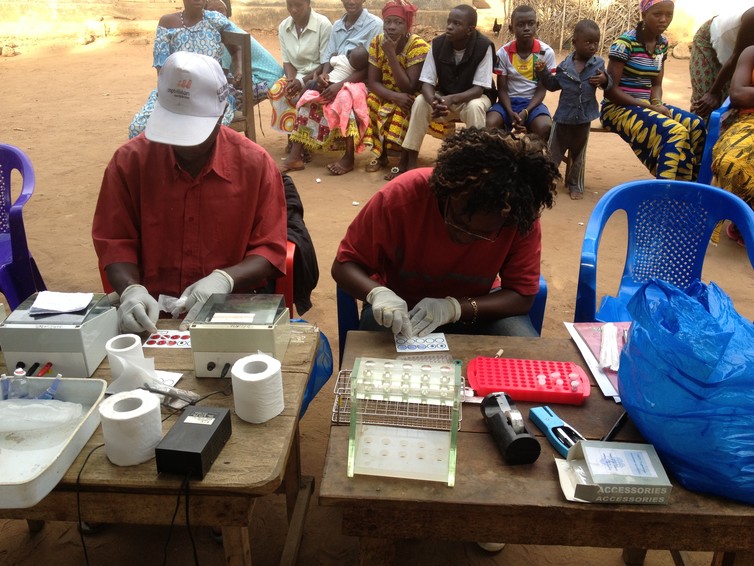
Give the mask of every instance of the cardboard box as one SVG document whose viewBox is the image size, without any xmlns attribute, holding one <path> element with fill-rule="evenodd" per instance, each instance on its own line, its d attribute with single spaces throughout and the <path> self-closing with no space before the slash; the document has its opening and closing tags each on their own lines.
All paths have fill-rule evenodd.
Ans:
<svg viewBox="0 0 754 566">
<path fill-rule="evenodd" d="M 640 444 L 593 441 L 582 441 L 570 448 L 566 460 L 558 458 L 556 462 L 562 490 L 569 501 L 604 503 L 668 504 L 672 487 L 669 479 L 653 446 L 649 444 Z"/>
</svg>

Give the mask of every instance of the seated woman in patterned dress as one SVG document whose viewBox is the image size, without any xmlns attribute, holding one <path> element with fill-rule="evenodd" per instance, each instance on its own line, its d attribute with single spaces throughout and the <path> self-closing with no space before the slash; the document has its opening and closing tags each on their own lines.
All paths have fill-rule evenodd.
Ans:
<svg viewBox="0 0 754 566">
<path fill-rule="evenodd" d="M 754 208 L 754 46 L 748 46 L 740 55 L 730 85 L 731 106 L 735 109 L 735 115 L 720 136 L 713 149 L 712 169 L 714 176 L 714 184 L 729 191 L 738 196 Z M 735 225 L 729 223 L 726 234 L 740 245 L 744 246 L 743 237 Z"/>
<path fill-rule="evenodd" d="M 663 102 L 662 89 L 665 62 L 668 52 L 668 40 L 663 34 L 672 21 L 674 13 L 674 0 L 640 0 L 641 21 L 637 26 L 618 37 L 610 48 L 607 72 L 614 85 L 606 91 L 601 113 L 602 125 L 609 131 L 615 132 L 630 145 L 635 154 L 657 179 L 696 181 L 705 143 L 706 131 L 705 123 L 699 116 Z"/>
<path fill-rule="evenodd" d="M 366 172 L 375 172 L 388 165 L 388 151 L 392 149 L 399 151 L 407 130 L 413 101 L 420 93 L 419 75 L 429 50 L 429 43 L 411 31 L 417 8 L 403 0 L 389 0 L 382 9 L 383 33 L 376 36 L 369 46 L 369 63 L 367 83 L 369 94 L 367 100 L 370 122 L 364 141 L 375 156 L 366 167 Z M 446 125 L 434 122 L 430 125 L 431 133 L 438 137 L 444 137 Z M 396 172 L 406 170 L 403 156 Z M 390 179 L 396 174 L 391 172 L 385 178 Z"/>
<path fill-rule="evenodd" d="M 232 31 L 230 20 L 219 12 L 204 10 L 205 0 L 183 0 L 184 9 L 180 12 L 163 15 L 158 22 L 153 50 L 153 66 L 159 75 L 160 69 L 169 55 L 179 51 L 189 51 L 212 57 L 220 63 L 227 48 L 231 55 L 234 82 L 237 86 L 242 76 L 241 51 L 237 46 L 224 44 L 222 38 L 223 31 Z M 129 139 L 143 132 L 147 121 L 153 110 L 158 90 L 155 88 L 142 108 L 134 117 L 129 127 Z M 229 125 L 233 118 L 236 106 L 235 96 L 230 96 L 223 120 L 223 125 Z"/>
</svg>

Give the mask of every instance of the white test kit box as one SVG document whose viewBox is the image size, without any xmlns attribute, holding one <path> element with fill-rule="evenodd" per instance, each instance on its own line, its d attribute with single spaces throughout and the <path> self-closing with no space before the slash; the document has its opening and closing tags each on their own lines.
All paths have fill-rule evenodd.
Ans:
<svg viewBox="0 0 754 566">
<path fill-rule="evenodd" d="M 283 295 L 251 294 L 215 294 L 210 297 L 202 308 L 194 322 L 189 327 L 196 377 L 221 377 L 225 368 L 226 377 L 230 377 L 229 369 L 237 360 L 260 351 L 282 361 L 290 340 L 290 314 L 285 304 Z"/>
<path fill-rule="evenodd" d="M 119 333 L 116 309 L 110 305 L 107 295 L 100 293 L 93 294 L 92 301 L 83 309 L 78 312 L 31 315 L 30 309 L 36 298 L 36 292 L 17 307 L 0 325 L 0 345 L 4 355 L 6 367 L 10 373 L 21 362 L 27 369 L 37 362 L 41 368 L 48 362 L 52 364 L 51 375 L 60 374 L 66 377 L 90 377 L 96 370 L 106 355 L 105 343 Z"/>
<path fill-rule="evenodd" d="M 602 503 L 669 504 L 672 485 L 653 446 L 649 444 L 593 441 L 580 441 L 569 449 L 567 459 L 556 458 L 561 487 L 567 499 L 571 501 Z"/>
</svg>

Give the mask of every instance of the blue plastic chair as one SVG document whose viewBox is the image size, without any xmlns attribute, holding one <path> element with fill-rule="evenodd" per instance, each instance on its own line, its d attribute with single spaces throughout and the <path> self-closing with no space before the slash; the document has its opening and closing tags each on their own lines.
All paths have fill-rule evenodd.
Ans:
<svg viewBox="0 0 754 566">
<path fill-rule="evenodd" d="M 653 179 L 624 183 L 612 189 L 602 197 L 593 210 L 586 228 L 582 249 L 574 321 L 579 322 L 614 322 L 632 320 L 625 306 L 638 288 L 649 279 L 661 279 L 684 289 L 695 279 L 701 279 L 703 262 L 712 232 L 719 221 L 727 219 L 733 222 L 743 235 L 750 262 L 754 267 L 754 211 L 740 198 L 724 190 L 699 183 Z M 624 210 L 627 216 L 628 240 L 626 260 L 617 297 L 603 297 L 598 311 L 596 299 L 597 253 L 602 232 L 610 217 L 618 210 Z"/>
<path fill-rule="evenodd" d="M 712 113 L 710 117 L 705 145 L 697 181 L 706 184 L 711 184 L 713 175 L 711 167 L 712 163 L 712 151 L 719 137 L 721 124 L 723 116 L 731 109 L 731 103 L 729 96 L 719 108 Z"/>
<path fill-rule="evenodd" d="M 336 292 L 336 300 L 338 321 L 339 359 L 339 366 L 342 366 L 342 362 L 346 339 L 348 331 L 353 330 L 357 330 L 359 326 L 359 311 L 356 299 L 337 285 Z M 547 285 L 544 277 L 540 274 L 540 282 L 539 291 L 536 296 L 535 301 L 529 312 L 529 316 L 532 324 L 536 331 L 541 334 L 547 298 Z"/>
<path fill-rule="evenodd" d="M 22 213 L 23 207 L 33 194 L 35 182 L 35 176 L 30 160 L 20 149 L 10 145 L 0 144 L 0 290 L 4 295 L 10 309 L 14 309 L 34 292 L 46 290 L 44 282 L 35 262 L 28 249 Z M 15 202 L 12 201 L 11 176 L 13 170 L 17 170 L 22 178 L 21 192 Z"/>
</svg>

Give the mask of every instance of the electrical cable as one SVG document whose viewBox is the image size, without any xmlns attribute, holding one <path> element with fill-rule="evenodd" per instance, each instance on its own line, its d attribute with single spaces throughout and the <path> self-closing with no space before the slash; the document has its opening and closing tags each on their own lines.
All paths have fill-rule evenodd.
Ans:
<svg viewBox="0 0 754 566">
<path fill-rule="evenodd" d="M 82 464 L 77 475 L 76 482 L 76 495 L 77 517 L 77 524 L 85 560 L 85 564 L 89 566 L 89 559 L 86 544 L 82 527 L 80 495 L 80 479 L 85 466 L 94 452 L 106 445 L 103 443 L 92 448 Z"/>
<path fill-rule="evenodd" d="M 173 528 L 175 524 L 175 520 L 177 516 L 180 504 L 181 498 L 182 493 L 188 481 L 190 474 L 190 470 L 184 479 L 182 484 L 179 490 L 177 495 L 176 504 L 169 528 L 163 551 L 163 566 L 166 566 L 169 544 L 172 534 Z"/>
<path fill-rule="evenodd" d="M 185 488 L 185 518 L 186 526 L 192 548 L 195 566 L 199 566 L 199 563 L 196 545 L 192 533 L 190 521 L 190 484 L 189 480 L 191 475 L 191 470 L 189 470 L 186 475 Z"/>
</svg>

